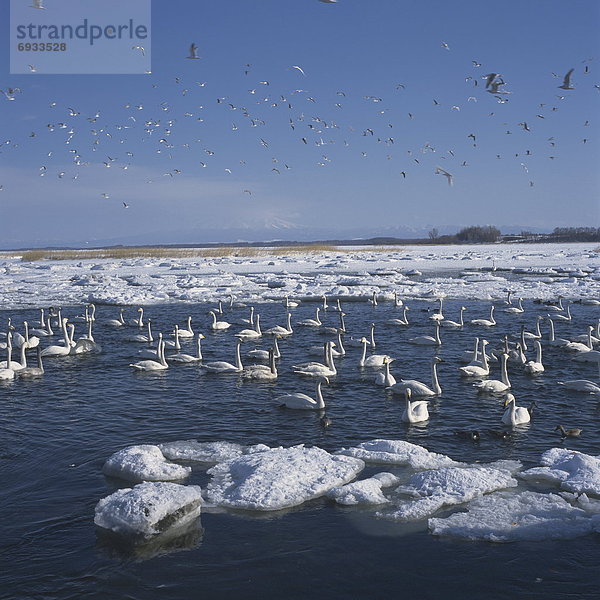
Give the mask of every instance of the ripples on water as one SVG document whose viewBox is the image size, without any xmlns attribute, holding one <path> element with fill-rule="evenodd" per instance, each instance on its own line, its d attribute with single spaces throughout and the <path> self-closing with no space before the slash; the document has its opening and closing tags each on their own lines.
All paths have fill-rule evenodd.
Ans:
<svg viewBox="0 0 600 600">
<path fill-rule="evenodd" d="M 322 498 L 281 514 L 205 513 L 178 538 L 157 540 L 134 548 L 97 533 L 92 520 L 96 502 L 124 483 L 104 478 L 100 470 L 107 456 L 128 445 L 190 439 L 288 446 L 305 442 L 331 451 L 375 438 L 404 439 L 465 462 L 485 462 L 508 458 L 521 460 L 526 467 L 537 465 L 543 451 L 562 443 L 554 430 L 557 424 L 584 427 L 582 438 L 563 441 L 564 446 L 592 454 L 600 453 L 599 403 L 592 397 L 556 387 L 556 380 L 599 377 L 597 365 L 572 362 L 567 352 L 544 345 L 545 373 L 534 378 L 509 365 L 509 374 L 519 406 L 528 406 L 534 400 L 540 405 L 532 422 L 502 441 L 491 436 L 488 430 L 502 430 L 502 399 L 481 396 L 458 375 L 458 357 L 482 334 L 496 344 L 504 333 L 517 334 L 522 323 L 533 330 L 535 315 L 548 312 L 528 301 L 524 315 L 495 314 L 499 324 L 490 330 L 469 326 L 457 331 L 442 331 L 440 379 L 444 394 L 430 403 L 430 421 L 409 427 L 400 420 L 404 402 L 372 384 L 376 371 L 356 367 L 362 349 L 349 346 L 347 357 L 335 360 L 340 374 L 323 390 L 332 427 L 322 429 L 318 414 L 280 410 L 273 399 L 289 391 L 314 392 L 314 381 L 291 374 L 290 365 L 307 360 L 306 349 L 327 339 L 312 328 L 296 328 L 294 335 L 280 341 L 279 380 L 275 383 L 242 382 L 238 375 L 210 375 L 193 366 L 174 365 L 164 373 L 132 373 L 127 365 L 135 360 L 140 344 L 120 342 L 132 328 L 111 329 L 101 324 L 119 312 L 113 307 L 99 307 L 94 334 L 104 353 L 46 360 L 43 379 L 0 384 L 0 466 L 2 474 L 3 571 L 0 598 L 188 598 L 201 594 L 210 598 L 264 598 L 282 594 L 287 598 L 336 598 L 402 595 L 415 598 L 462 597 L 467 587 L 489 597 L 593 598 L 597 592 L 598 535 L 568 541 L 497 545 L 434 538 L 426 532 L 426 523 L 400 524 L 376 519 L 369 509 L 340 507 Z M 376 323 L 377 352 L 393 355 L 392 374 L 430 383 L 430 361 L 435 349 L 407 344 L 407 338 L 434 332 L 428 317 L 435 303 L 412 301 L 408 329 L 385 323 L 402 312 L 388 303 L 373 307 L 363 302 L 345 305 L 347 330 L 355 338 L 368 334 L 371 321 Z M 204 360 L 234 360 L 235 334 L 248 309 L 228 310 L 222 319 L 235 323 L 228 332 L 209 333 L 208 305 L 170 305 L 148 307 L 155 331 L 168 332 L 192 314 L 194 328 L 204 332 Z M 573 323 L 556 323 L 557 337 L 574 337 L 598 319 L 598 307 L 575 305 Z M 263 328 L 286 322 L 281 304 L 259 304 Z M 489 302 L 467 302 L 466 320 L 489 315 Z M 314 305 L 306 303 L 293 310 L 292 323 L 314 315 Z M 455 435 L 456 430 L 480 430 L 482 440 L 476 444 Z M 12 311 L 13 323 L 37 318 L 37 311 Z M 461 301 L 445 301 L 446 318 L 456 319 Z M 198 468 L 186 483 L 207 484 L 206 471 Z M 242 354 L 257 346 L 267 348 L 267 338 L 258 344 L 244 343 Z M 337 313 L 326 313 L 325 324 L 337 326 Z M 194 354 L 193 342 L 184 342 L 185 351 Z M 368 467 L 365 474 L 389 469 Z M 0 312 L 1 323 L 10 315 Z"/>
</svg>

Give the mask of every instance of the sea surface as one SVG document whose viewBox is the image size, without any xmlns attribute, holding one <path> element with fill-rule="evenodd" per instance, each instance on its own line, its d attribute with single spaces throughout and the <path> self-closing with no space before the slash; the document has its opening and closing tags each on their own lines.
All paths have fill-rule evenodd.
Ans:
<svg viewBox="0 0 600 600">
<path fill-rule="evenodd" d="M 430 316 L 437 302 L 410 300 L 409 328 L 389 325 L 386 320 L 402 315 L 391 303 L 352 302 L 344 306 L 348 338 L 368 335 L 371 322 L 376 324 L 377 353 L 391 354 L 393 375 L 430 383 L 430 361 L 435 351 L 444 360 L 438 368 L 443 394 L 430 402 L 428 423 L 409 426 L 400 420 L 405 401 L 374 385 L 375 370 L 357 368 L 361 348 L 348 345 L 346 357 L 336 360 L 339 374 L 323 391 L 331 426 L 323 429 L 318 413 L 282 410 L 274 398 L 289 391 L 314 392 L 314 381 L 292 374 L 291 365 L 310 359 L 306 349 L 330 338 L 313 328 L 296 328 L 292 337 L 280 341 L 279 379 L 272 383 L 243 382 L 239 375 L 209 375 L 196 365 L 174 365 L 162 373 L 134 373 L 130 367 L 141 345 L 122 341 L 134 328 L 111 329 L 102 322 L 119 314 L 116 307 L 98 306 L 94 335 L 103 353 L 47 359 L 43 378 L 0 384 L 0 507 L 1 537 L 0 599 L 52 599 L 125 598 L 138 600 L 199 598 L 221 599 L 308 598 L 465 598 L 598 598 L 600 535 L 591 535 L 571 540 L 498 544 L 435 537 L 427 531 L 427 521 L 397 523 L 375 517 L 375 508 L 342 507 L 323 497 L 292 509 L 273 513 L 208 509 L 181 536 L 132 545 L 106 535 L 94 526 L 94 507 L 99 500 L 129 483 L 104 477 L 101 468 L 108 456 L 129 445 L 191 439 L 285 446 L 304 444 L 332 451 L 377 438 L 406 440 L 461 461 L 483 463 L 501 459 L 521 460 L 525 468 L 537 466 L 542 452 L 560 446 L 600 455 L 600 406 L 597 397 L 564 390 L 555 382 L 575 378 L 599 379 L 596 364 L 576 363 L 562 349 L 544 345 L 545 373 L 534 377 L 509 363 L 509 373 L 518 405 L 538 404 L 531 423 L 502 440 L 490 433 L 502 430 L 502 398 L 478 396 L 471 383 L 458 376 L 459 355 L 472 348 L 475 335 L 485 335 L 495 347 L 502 336 L 518 334 L 522 323 L 532 332 L 536 315 L 548 313 L 546 307 L 526 300 L 524 315 L 508 315 L 496 310 L 497 326 L 487 330 L 469 325 L 458 331 L 443 331 L 440 349 L 410 345 L 407 338 L 434 333 Z M 194 328 L 204 333 L 203 358 L 234 362 L 235 332 L 247 327 L 248 307 L 228 309 L 218 318 L 234 323 L 228 332 L 211 333 L 208 304 L 170 304 L 146 307 L 155 331 L 167 334 L 192 315 Z M 573 321 L 556 323 L 556 336 L 569 338 L 582 333 L 600 317 L 599 306 L 572 305 Z M 488 318 L 490 301 L 445 300 L 445 317 L 457 320 L 460 305 L 466 306 L 465 319 Z M 256 304 L 263 328 L 285 323 L 285 309 L 280 302 Z M 37 310 L 0 311 L 0 323 L 38 319 Z M 584 428 L 583 436 L 562 442 L 554 428 L 558 425 Z M 313 316 L 316 303 L 303 303 L 293 310 L 292 323 Z M 206 466 L 195 465 L 187 484 L 207 485 Z M 482 437 L 477 444 L 455 432 L 478 429 Z M 255 347 L 268 348 L 268 338 L 256 343 L 244 343 L 242 354 Z M 321 313 L 326 325 L 338 326 L 337 313 Z M 368 466 L 362 475 L 402 469 Z M 83 313 L 80 306 L 62 308 L 70 318 Z M 194 343 L 186 341 L 185 351 L 194 354 Z M 78 338 L 86 327 L 75 320 Z M 556 487 L 537 487 L 537 491 L 556 491 Z"/>
</svg>

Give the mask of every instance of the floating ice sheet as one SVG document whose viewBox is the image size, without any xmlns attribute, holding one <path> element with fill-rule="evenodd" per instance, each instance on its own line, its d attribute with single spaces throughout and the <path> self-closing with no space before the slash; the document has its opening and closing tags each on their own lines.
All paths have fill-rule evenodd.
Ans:
<svg viewBox="0 0 600 600">
<path fill-rule="evenodd" d="M 162 453 L 167 459 L 176 461 L 178 460 L 193 461 L 209 463 L 219 463 L 240 456 L 244 454 L 244 447 L 240 444 L 225 441 L 205 442 L 199 442 L 196 440 L 183 440 L 157 444 Z"/>
<path fill-rule="evenodd" d="M 364 468 L 364 462 L 355 458 L 332 455 L 321 449 L 297 446 L 289 448 L 278 448 L 246 455 L 214 466 L 207 472 L 213 476 L 207 487 L 206 496 L 209 501 L 217 505 L 248 510 L 277 510 L 299 505 L 306 501 L 323 495 L 331 489 L 349 482 Z"/>
<path fill-rule="evenodd" d="M 379 473 L 370 478 L 350 483 L 330 490 L 326 495 L 338 503 L 344 505 L 372 505 L 388 503 L 389 501 L 382 492 L 382 487 L 387 487 L 399 484 L 399 479 L 394 475 L 390 473 Z"/>
<path fill-rule="evenodd" d="M 200 486 L 185 486 L 168 482 L 146 482 L 131 488 L 121 489 L 101 500 L 96 504 L 94 523 L 100 527 L 122 534 L 149 536 L 161 533 L 175 526 L 181 526 L 200 515 L 202 498 Z"/>
<path fill-rule="evenodd" d="M 456 462 L 447 456 L 429 451 L 421 446 L 400 440 L 375 439 L 361 444 L 353 448 L 343 448 L 336 453 L 355 457 L 370 463 L 397 465 L 408 465 L 416 470 L 435 469 L 441 467 L 461 464 Z"/>
<path fill-rule="evenodd" d="M 121 450 L 112 455 L 105 463 L 103 467 L 103 474 L 133 482 L 150 481 L 159 481 L 182 480 L 192 472 L 189 467 L 178 465 L 167 461 L 158 446 L 150 445 L 140 445 L 129 447 Z"/>
<path fill-rule="evenodd" d="M 600 495 L 600 458 L 575 451 L 561 448 L 552 448 L 543 454 L 540 462 L 543 466 L 530 469 L 520 474 L 523 479 L 540 479 L 559 483 L 562 489 L 574 492 L 582 492 Z"/>
<path fill-rule="evenodd" d="M 455 513 L 447 518 L 429 518 L 429 530 L 435 535 L 453 536 L 474 540 L 486 540 L 496 542 L 510 542 L 524 540 L 570 539 L 591 533 L 593 526 L 593 521 L 584 510 L 574 507 L 561 497 L 555 494 L 544 494 L 528 491 L 520 493 L 499 492 L 473 500 L 468 506 L 466 512 Z"/>
<path fill-rule="evenodd" d="M 487 493 L 510 487 L 517 487 L 517 482 L 508 471 L 484 467 L 463 467 L 446 467 L 414 474 L 405 485 L 398 487 L 395 491 L 415 497 L 419 499 L 402 504 L 390 513 L 379 515 L 384 517 L 396 520 L 418 520 L 426 517 L 443 507 L 460 504 Z"/>
</svg>

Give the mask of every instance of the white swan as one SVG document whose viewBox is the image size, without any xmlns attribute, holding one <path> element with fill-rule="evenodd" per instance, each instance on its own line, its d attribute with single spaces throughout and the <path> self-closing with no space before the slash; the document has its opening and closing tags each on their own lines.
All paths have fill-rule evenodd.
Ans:
<svg viewBox="0 0 600 600">
<path fill-rule="evenodd" d="M 376 377 L 374 382 L 376 385 L 383 386 L 388 388 L 396 384 L 396 380 L 394 376 L 390 372 L 390 361 L 386 360 L 385 363 L 385 371 L 378 373 Z"/>
<path fill-rule="evenodd" d="M 594 326 L 588 326 L 588 334 L 581 334 L 574 337 L 572 341 L 577 342 L 581 342 L 588 345 L 590 349 L 593 349 L 593 345 L 600 343 L 600 338 L 593 335 L 594 330 Z"/>
<path fill-rule="evenodd" d="M 72 354 L 99 353 L 102 351 L 101 346 L 95 342 L 92 331 L 92 327 L 95 320 L 90 318 L 87 323 L 87 333 L 78 339 L 74 346 L 72 348 Z"/>
<path fill-rule="evenodd" d="M 545 371 L 544 366 L 542 363 L 542 347 L 540 341 L 536 339 L 535 343 L 536 351 L 536 358 L 534 362 L 533 360 L 525 362 L 524 368 L 527 373 L 532 374 L 541 373 Z"/>
<path fill-rule="evenodd" d="M 402 318 L 396 318 L 390 319 L 389 318 L 388 323 L 395 325 L 404 326 L 410 325 L 409 324 L 407 316 L 407 312 L 409 309 L 409 307 L 405 305 L 403 307 L 403 313 Z"/>
<path fill-rule="evenodd" d="M 71 342 L 69 334 L 67 330 L 67 326 L 68 318 L 64 317 L 61 325 L 63 336 L 63 345 L 52 345 L 45 348 L 42 352 L 42 356 L 46 357 L 65 356 L 70 354 L 72 349 Z M 73 329 L 75 327 L 71 326 Z"/>
<path fill-rule="evenodd" d="M 438 378 L 437 371 L 437 364 L 444 361 L 438 357 L 433 357 L 432 361 L 431 370 L 432 385 L 431 388 L 417 380 L 406 380 L 402 379 L 397 383 L 387 388 L 395 394 L 403 394 L 408 388 L 411 392 L 412 396 L 420 397 L 424 397 L 440 395 L 442 391 Z"/>
<path fill-rule="evenodd" d="M 420 336 L 408 339 L 408 342 L 414 344 L 418 345 L 439 346 L 442 344 L 441 339 L 439 334 L 440 328 L 440 321 L 435 321 L 435 336 Z"/>
<path fill-rule="evenodd" d="M 186 328 L 180 328 L 179 331 L 179 337 L 182 338 L 192 338 L 196 335 L 195 334 L 191 326 L 192 318 L 191 316 L 188 316 L 186 326 Z"/>
<path fill-rule="evenodd" d="M 513 394 L 508 393 L 504 404 L 505 410 L 502 417 L 502 422 L 507 425 L 514 426 L 529 423 L 532 418 L 528 409 L 523 407 L 517 407 L 515 398 Z"/>
<path fill-rule="evenodd" d="M 333 360 L 332 353 L 332 342 L 328 341 L 325 345 L 326 364 L 316 363 L 309 363 L 302 365 L 293 366 L 294 373 L 301 375 L 315 377 L 328 377 L 335 376 L 337 373 L 336 367 Z"/>
<path fill-rule="evenodd" d="M 566 311 L 562 303 L 562 297 L 559 297 L 558 302 L 558 304 L 547 304 L 546 306 L 546 310 L 558 312 L 562 312 Z"/>
<path fill-rule="evenodd" d="M 459 314 L 459 320 L 458 322 L 446 319 L 441 322 L 441 326 L 445 328 L 452 328 L 454 329 L 459 328 L 463 328 L 464 324 L 463 314 L 467 307 L 461 306 Z"/>
<path fill-rule="evenodd" d="M 242 318 L 238 321 L 243 324 L 248 324 L 254 326 L 254 315 L 255 309 L 252 305 L 249 310 L 249 318 Z"/>
<path fill-rule="evenodd" d="M 17 376 L 21 378 L 33 378 L 41 376 L 44 374 L 44 371 L 41 353 L 41 349 L 38 345 L 36 348 L 37 352 L 37 361 L 38 363 L 36 367 L 27 367 L 20 370 L 16 371 Z"/>
<path fill-rule="evenodd" d="M 358 366 L 361 367 L 372 367 L 377 368 L 385 366 L 386 362 L 391 362 L 394 360 L 391 356 L 384 354 L 377 354 L 371 355 L 367 357 L 366 354 L 367 346 L 369 343 L 366 338 L 362 338 L 361 342 L 363 346 L 361 359 L 359 359 Z"/>
<path fill-rule="evenodd" d="M 580 352 L 573 357 L 573 360 L 579 362 L 600 362 L 600 351 L 595 350 L 591 350 L 587 352 Z"/>
<path fill-rule="evenodd" d="M 291 313 L 287 311 L 286 318 L 287 320 L 286 327 L 280 326 L 278 325 L 268 329 L 264 333 L 266 334 L 281 337 L 285 337 L 293 334 L 293 330 L 291 324 Z"/>
<path fill-rule="evenodd" d="M 394 307 L 402 307 L 404 304 L 402 300 L 398 297 L 398 292 L 396 291 L 394 291 Z"/>
<path fill-rule="evenodd" d="M 126 323 L 123 316 L 124 310 L 122 307 L 119 312 L 119 318 L 117 319 L 110 319 L 104 322 L 105 325 L 112 327 L 121 327 L 126 325 Z"/>
<path fill-rule="evenodd" d="M 209 314 L 212 315 L 213 320 L 211 325 L 209 326 L 211 330 L 216 331 L 223 331 L 229 329 L 231 326 L 231 324 L 225 321 L 218 321 L 215 311 L 209 311 Z"/>
<path fill-rule="evenodd" d="M 479 346 L 480 340 L 476 336 L 473 350 L 465 350 L 462 354 L 460 360 L 463 363 L 467 363 L 471 364 L 478 361 L 479 350 Z"/>
<path fill-rule="evenodd" d="M 367 344 L 373 348 L 375 348 L 375 339 L 374 334 L 375 328 L 375 324 L 371 323 L 370 327 L 370 331 L 369 338 L 367 338 Z M 357 339 L 351 337 L 347 342 L 348 346 L 358 347 L 362 347 L 363 343 L 364 336 Z"/>
<path fill-rule="evenodd" d="M 479 319 L 471 320 L 470 322 L 472 325 L 489 327 L 494 326 L 497 324 L 494 318 L 494 313 L 495 307 L 493 304 L 490 309 L 490 315 L 489 319 Z"/>
<path fill-rule="evenodd" d="M 242 378 L 254 380 L 267 381 L 277 379 L 278 374 L 275 362 L 274 350 L 272 348 L 269 352 L 269 366 L 261 365 L 250 365 L 245 367 L 242 373 Z"/>
<path fill-rule="evenodd" d="M 489 376 L 489 370 L 488 357 L 486 351 L 486 347 L 489 343 L 487 340 L 483 339 L 481 341 L 481 346 L 482 364 L 470 364 L 463 367 L 459 367 L 459 371 L 463 376 L 474 377 Z"/>
<path fill-rule="evenodd" d="M 146 343 L 150 344 L 155 340 L 152 334 L 151 325 L 151 319 L 148 319 L 146 323 L 147 329 L 147 335 L 141 334 L 135 334 L 127 337 L 126 340 L 128 342 L 142 343 Z"/>
<path fill-rule="evenodd" d="M 323 382 L 329 383 L 328 377 L 319 378 L 316 385 L 316 400 L 307 395 L 302 393 L 293 393 L 280 396 L 276 398 L 276 402 L 278 402 L 280 407 L 297 410 L 321 410 L 325 408 L 325 403 L 322 395 L 321 386 Z"/>
<path fill-rule="evenodd" d="M 346 331 L 344 316 L 347 314 L 342 311 L 336 311 L 338 315 L 340 323 L 339 322 L 339 327 L 325 326 L 320 327 L 318 330 L 320 334 L 337 334 L 339 331 L 344 332 Z"/>
<path fill-rule="evenodd" d="M 563 382 L 559 381 L 556 383 L 570 390 L 589 393 L 600 393 L 600 383 L 595 382 L 588 380 L 582 379 L 577 380 L 571 380 Z M 599 372 L 599 379 L 600 377 L 600 362 L 598 362 Z"/>
<path fill-rule="evenodd" d="M 201 348 L 201 340 L 205 338 L 204 334 L 198 333 L 197 336 L 197 352 L 196 356 L 180 352 L 167 356 L 165 360 L 172 362 L 185 363 L 189 363 L 200 362 L 203 358 Z"/>
<path fill-rule="evenodd" d="M 257 349 L 253 349 L 246 353 L 246 356 L 258 360 L 270 360 L 270 350 Z M 281 355 L 278 343 L 279 336 L 275 335 L 273 338 L 273 350 L 274 358 L 277 359 L 281 358 Z M 321 352 L 321 348 L 319 346 L 319 352 Z"/>
<path fill-rule="evenodd" d="M 18 371 L 23 369 L 27 367 L 26 358 L 25 354 L 26 348 L 22 345 L 20 349 L 21 353 L 21 361 L 19 362 L 12 360 L 12 351 L 13 347 L 10 332 L 7 338 L 7 360 L 0 362 L 0 369 L 5 369 L 14 371 Z M 10 376 L 6 375 L 6 379 L 10 378 Z"/>
<path fill-rule="evenodd" d="M 173 340 L 163 340 L 165 347 L 165 351 L 168 347 L 168 349 L 173 349 L 178 351 L 181 350 L 180 337 L 180 332 L 179 327 L 176 323 L 173 334 L 175 339 Z"/>
<path fill-rule="evenodd" d="M 445 318 L 443 314 L 443 297 L 439 297 L 441 298 L 438 298 L 439 303 L 439 307 L 438 311 L 431 315 L 429 317 L 430 320 L 441 321 L 443 321 Z"/>
<path fill-rule="evenodd" d="M 159 333 L 158 352 L 158 360 L 145 360 L 130 364 L 128 365 L 137 371 L 158 371 L 167 369 L 168 365 L 165 359 L 164 350 L 164 344 L 162 338 L 162 333 Z"/>
<path fill-rule="evenodd" d="M 127 321 L 127 325 L 133 327 L 143 327 L 144 325 L 143 317 L 144 311 L 143 307 L 139 307 L 137 310 L 138 314 L 139 314 L 137 319 L 130 319 Z"/>
<path fill-rule="evenodd" d="M 294 308 L 300 305 L 298 302 L 289 300 L 289 296 L 287 294 L 284 299 L 284 305 L 287 311 L 291 308 Z"/>
<path fill-rule="evenodd" d="M 235 365 L 224 361 L 219 361 L 207 363 L 204 363 L 200 366 L 211 373 L 234 373 L 243 371 L 243 367 L 241 357 L 241 347 L 242 339 L 238 338 L 236 348 L 236 361 Z"/>
<path fill-rule="evenodd" d="M 44 329 L 36 328 L 31 330 L 30 333 L 36 336 L 45 337 L 53 336 L 54 332 L 51 326 L 51 319 L 46 319 L 44 325 L 40 325 Z"/>
<path fill-rule="evenodd" d="M 525 312 L 522 303 L 523 298 L 519 298 L 518 301 L 518 306 L 513 306 L 503 309 L 503 312 L 510 314 L 520 314 Z"/>
<path fill-rule="evenodd" d="M 474 383 L 474 387 L 478 388 L 479 392 L 486 393 L 504 393 L 512 387 L 508 378 L 507 368 L 508 354 L 503 352 L 500 357 L 501 359 L 501 380 L 487 380 Z"/>
<path fill-rule="evenodd" d="M 315 327 L 319 327 L 323 324 L 322 323 L 319 318 L 320 307 L 317 307 L 315 313 L 315 319 L 305 319 L 298 322 L 297 321 L 297 325 L 304 326 Z"/>
<path fill-rule="evenodd" d="M 368 303 L 372 305 L 372 306 L 376 306 L 378 305 L 376 292 L 374 290 L 370 299 L 368 299 Z"/>
<path fill-rule="evenodd" d="M 554 323 L 551 317 L 547 319 L 550 325 L 549 338 L 547 343 L 554 346 L 564 347 L 569 345 L 569 340 L 561 338 L 555 338 L 555 332 Z"/>
<path fill-rule="evenodd" d="M 262 332 L 260 326 L 260 315 L 257 313 L 254 325 L 254 329 L 245 329 L 235 334 L 235 336 L 244 341 L 249 340 L 257 339 L 262 337 Z"/>
<path fill-rule="evenodd" d="M 423 400 L 411 401 L 411 389 L 406 387 L 405 393 L 406 405 L 401 417 L 402 421 L 409 423 L 414 423 L 427 421 L 429 417 L 427 401 Z"/>
<path fill-rule="evenodd" d="M 522 333 L 522 337 L 532 340 L 538 339 L 542 339 L 542 334 L 540 328 L 540 324 L 544 317 L 539 314 L 536 319 L 536 328 L 534 333 L 525 331 L 523 328 Z M 556 317 L 556 315 L 553 316 Z"/>
</svg>

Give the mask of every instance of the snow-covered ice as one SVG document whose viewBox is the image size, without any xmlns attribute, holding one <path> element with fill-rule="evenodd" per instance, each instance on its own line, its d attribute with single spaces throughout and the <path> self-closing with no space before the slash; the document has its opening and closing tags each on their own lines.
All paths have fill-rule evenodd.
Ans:
<svg viewBox="0 0 600 600">
<path fill-rule="evenodd" d="M 205 442 L 199 442 L 196 440 L 184 440 L 157 444 L 165 458 L 175 461 L 194 461 L 208 463 L 216 463 L 238 457 L 245 453 L 245 447 L 240 444 L 225 441 Z"/>
<path fill-rule="evenodd" d="M 122 534 L 149 536 L 161 533 L 174 526 L 180 526 L 195 518 L 200 514 L 202 501 L 201 490 L 199 486 L 187 486 L 166 482 L 146 482 L 131 488 L 121 489 L 102 499 L 96 504 L 94 521 L 97 526 Z"/>
<path fill-rule="evenodd" d="M 459 512 L 445 518 L 429 518 L 429 529 L 434 535 L 459 537 L 474 540 L 484 540 L 496 542 L 510 542 L 524 540 L 570 539 L 591 533 L 594 521 L 580 508 L 576 508 L 557 494 L 544 494 L 528 491 L 520 493 L 500 492 L 477 498 L 470 502 L 465 512 Z"/>
<path fill-rule="evenodd" d="M 508 471 L 484 467 L 471 466 L 466 468 L 449 467 L 417 473 L 410 477 L 406 484 L 398 487 L 396 491 L 419 499 L 401 504 L 392 511 L 379 514 L 384 517 L 395 520 L 418 520 L 426 517 L 443 507 L 467 502 L 481 495 L 505 488 L 515 487 L 519 484 Z"/>
<path fill-rule="evenodd" d="M 305 300 L 317 300 L 324 294 L 346 300 L 367 300 L 374 291 L 381 298 L 393 299 L 393 290 L 408 298 L 445 297 L 471 299 L 491 299 L 504 297 L 509 286 L 517 297 L 550 299 L 560 295 L 566 298 L 600 298 L 600 254 L 594 251 L 598 244 L 573 243 L 569 244 L 500 244 L 453 246 L 427 246 L 341 247 L 328 251 L 279 257 L 276 250 L 262 249 L 259 256 L 235 256 L 178 258 L 167 261 L 162 258 L 92 259 L 60 261 L 21 262 L 19 256 L 0 255 L 0 305 L 9 308 L 78 304 L 84 302 L 120 305 L 144 305 L 174 302 L 216 302 L 231 294 L 243 301 L 257 302 L 281 299 L 288 295 Z"/>
<path fill-rule="evenodd" d="M 136 482 L 147 481 L 161 481 L 180 480 L 186 478 L 191 472 L 191 468 L 168 462 L 157 445 L 138 445 L 122 449 L 113 454 L 105 463 L 102 470 L 105 475 Z"/>
<path fill-rule="evenodd" d="M 390 487 L 399 483 L 399 479 L 394 475 L 390 473 L 379 473 L 369 478 L 353 482 L 339 487 L 333 488 L 326 495 L 334 500 L 339 504 L 346 505 L 370 505 L 383 504 L 389 501 L 382 492 L 382 487 Z"/>
<path fill-rule="evenodd" d="M 364 442 L 353 448 L 343 448 L 336 453 L 357 458 L 369 463 L 396 465 L 407 465 L 416 470 L 434 469 L 446 466 L 450 466 L 459 464 L 447 456 L 429 451 L 421 446 L 400 440 L 375 439 L 370 441 Z"/>
<path fill-rule="evenodd" d="M 306 448 L 302 445 L 289 448 L 276 448 L 239 457 L 216 465 L 207 472 L 213 476 L 206 489 L 206 499 L 216 505 L 249 510 L 277 510 L 296 506 L 306 501 L 323 495 L 333 488 L 352 481 L 364 467 L 364 461 L 349 457 L 332 455 L 318 447 Z"/>
<path fill-rule="evenodd" d="M 596 457 L 579 452 L 560 448 L 552 448 L 543 454 L 540 462 L 542 466 L 529 469 L 520 474 L 523 479 L 546 480 L 560 484 L 561 488 L 568 491 L 600 495 L 600 457 Z"/>
</svg>

